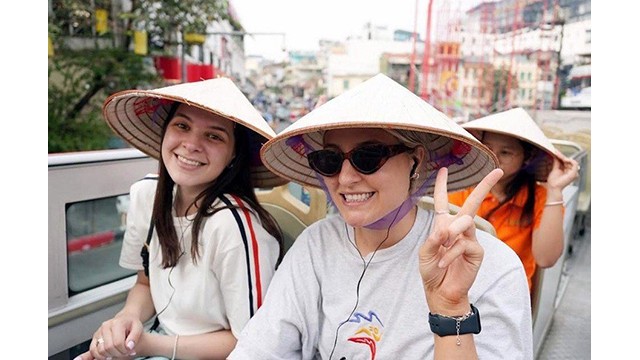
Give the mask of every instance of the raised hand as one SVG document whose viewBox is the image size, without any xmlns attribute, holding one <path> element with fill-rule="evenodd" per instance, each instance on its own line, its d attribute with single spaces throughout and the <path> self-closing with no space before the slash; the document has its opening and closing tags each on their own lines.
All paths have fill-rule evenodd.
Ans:
<svg viewBox="0 0 640 360">
<path fill-rule="evenodd" d="M 448 172 L 446 168 L 441 168 L 438 172 L 435 185 L 434 196 L 434 206 L 436 214 L 434 222 L 434 229 L 421 247 L 419 254 L 419 265 L 426 297 L 431 312 L 447 315 L 460 315 L 466 313 L 469 308 L 468 292 L 474 281 L 479 270 L 484 252 L 476 237 L 476 227 L 473 219 L 485 197 L 502 176 L 504 172 L 500 169 L 495 169 L 484 178 L 475 188 L 456 215 L 450 215 L 447 191 L 447 180 Z"/>
<path fill-rule="evenodd" d="M 576 160 L 567 157 L 560 153 L 556 154 L 562 159 L 562 161 L 554 157 L 554 162 L 552 170 L 549 174 L 547 180 L 546 185 L 548 188 L 563 189 L 578 177 L 578 172 L 580 168 Z"/>
</svg>

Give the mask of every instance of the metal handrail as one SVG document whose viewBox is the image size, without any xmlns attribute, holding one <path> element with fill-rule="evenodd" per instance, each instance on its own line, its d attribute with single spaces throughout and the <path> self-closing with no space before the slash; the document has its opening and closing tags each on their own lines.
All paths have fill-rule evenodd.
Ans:
<svg viewBox="0 0 640 360">
<path fill-rule="evenodd" d="M 130 148 L 125 149 L 116 149 L 106 150 L 88 151 L 64 153 L 56 153 L 48 155 L 48 166 L 53 167 L 73 165 L 116 161 L 120 160 L 146 158 L 150 156 L 136 149 Z"/>
</svg>

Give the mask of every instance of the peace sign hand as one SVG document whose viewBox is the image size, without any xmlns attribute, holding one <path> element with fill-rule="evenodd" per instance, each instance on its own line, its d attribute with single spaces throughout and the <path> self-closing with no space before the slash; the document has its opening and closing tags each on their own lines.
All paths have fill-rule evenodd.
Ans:
<svg viewBox="0 0 640 360">
<path fill-rule="evenodd" d="M 435 185 L 434 196 L 434 206 L 436 214 L 434 222 L 434 229 L 421 247 L 419 253 L 419 265 L 426 297 L 431 312 L 452 316 L 456 316 L 466 313 L 469 309 L 468 291 L 474 282 L 482 261 L 484 252 L 476 237 L 476 228 L 473 218 L 476 214 L 484 198 L 503 175 L 503 170 L 495 169 L 484 178 L 474 189 L 456 215 L 451 215 L 448 210 L 449 206 L 447 192 L 447 168 L 441 168 L 438 172 Z"/>
</svg>

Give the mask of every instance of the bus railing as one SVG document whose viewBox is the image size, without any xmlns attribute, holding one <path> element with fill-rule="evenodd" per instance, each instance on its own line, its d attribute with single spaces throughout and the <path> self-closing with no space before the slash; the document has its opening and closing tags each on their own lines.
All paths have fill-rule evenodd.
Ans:
<svg viewBox="0 0 640 360">
<path fill-rule="evenodd" d="M 551 139 L 553 145 L 566 156 L 575 160 L 580 164 L 579 177 L 563 190 L 563 196 L 565 208 L 563 223 L 564 233 L 564 251 L 554 266 L 543 269 L 538 269 L 534 277 L 532 293 L 532 305 L 534 358 L 538 357 L 545 339 L 550 329 L 555 312 L 562 298 L 566 287 L 567 277 L 564 270 L 565 261 L 571 252 L 571 245 L 576 233 L 576 227 L 585 226 L 585 224 L 577 219 L 584 218 L 590 212 L 590 196 L 580 196 L 589 191 L 588 184 L 589 164 L 587 151 L 575 142 L 565 140 Z M 581 199 L 589 202 L 589 204 L 580 204 Z"/>
</svg>

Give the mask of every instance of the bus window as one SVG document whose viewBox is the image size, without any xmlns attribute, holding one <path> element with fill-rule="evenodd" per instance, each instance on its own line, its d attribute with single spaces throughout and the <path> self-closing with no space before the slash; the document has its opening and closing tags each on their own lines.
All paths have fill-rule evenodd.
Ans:
<svg viewBox="0 0 640 360">
<path fill-rule="evenodd" d="M 122 195 L 67 204 L 66 213 L 67 253 L 69 296 L 133 275 L 135 271 L 121 268 L 118 264 L 125 226 L 129 195 Z"/>
</svg>

